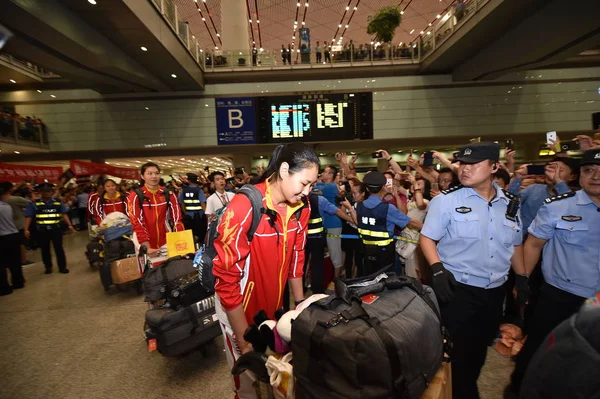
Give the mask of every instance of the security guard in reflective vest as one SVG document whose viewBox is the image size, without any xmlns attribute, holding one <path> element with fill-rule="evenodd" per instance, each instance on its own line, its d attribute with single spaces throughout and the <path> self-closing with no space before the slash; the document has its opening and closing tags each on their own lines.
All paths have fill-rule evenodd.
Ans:
<svg viewBox="0 0 600 399">
<path fill-rule="evenodd" d="M 336 215 L 343 219 L 353 222 L 350 216 L 327 200 L 317 188 L 308 195 L 311 211 L 308 222 L 307 241 L 305 247 L 305 255 L 304 276 L 306 274 L 308 263 L 310 258 L 311 272 L 310 271 L 311 280 L 311 289 L 314 294 L 323 293 L 326 287 L 324 287 L 324 270 L 323 265 L 326 243 L 326 236 L 323 224 L 323 214 Z"/>
<path fill-rule="evenodd" d="M 382 271 L 390 270 L 394 264 L 395 249 L 394 240 L 394 226 L 402 228 L 407 226 L 420 231 L 422 226 L 421 222 L 410 218 L 392 205 L 380 201 L 387 193 L 384 187 L 386 183 L 386 176 L 379 172 L 374 171 L 368 173 L 363 180 L 370 194 L 367 200 L 358 203 L 355 214 L 352 209 L 350 214 L 356 217 L 355 222 L 358 228 L 359 235 L 364 245 L 364 267 L 367 275 Z"/>
<path fill-rule="evenodd" d="M 600 149 L 585 151 L 581 161 L 580 174 L 580 185 L 582 190 L 567 193 L 546 199 L 528 230 L 529 234 L 524 246 L 525 268 L 531 273 L 543 251 L 541 267 L 544 279 L 526 343 L 517 357 L 515 369 L 511 378 L 511 385 L 507 391 L 507 397 L 516 397 L 520 389 L 522 380 L 531 359 L 546 337 L 555 327 L 578 311 L 586 299 L 594 296 L 600 289 Z"/>
<path fill-rule="evenodd" d="M 199 243 L 202 244 L 206 235 L 207 225 L 206 214 L 205 216 L 204 210 L 206 206 L 206 198 L 202 188 L 198 186 L 198 178 L 196 174 L 188 173 L 187 175 L 188 185 L 183 188 L 180 195 L 179 202 L 181 204 L 185 214 L 184 220 L 183 220 L 185 228 L 192 230 L 194 236 L 197 237 Z"/>
<path fill-rule="evenodd" d="M 67 214 L 68 210 L 63 203 L 52 197 L 54 190 L 54 185 L 48 183 L 44 183 L 37 186 L 37 190 L 40 194 L 41 198 L 29 205 L 25 210 L 25 235 L 28 239 L 31 235 L 30 230 L 31 224 L 34 219 L 38 235 L 39 244 L 42 252 L 42 257 L 46 274 L 52 273 L 52 261 L 50 249 L 51 242 L 55 252 L 60 273 L 68 273 L 66 258 L 63 246 L 63 234 L 60 221 L 64 221 L 72 232 L 75 231 Z"/>
<path fill-rule="evenodd" d="M 498 169 L 500 149 L 498 144 L 481 142 L 462 147 L 457 157 L 460 185 L 445 191 L 430 202 L 429 209 L 420 237 L 421 248 L 432 269 L 433 275 L 433 287 L 439 302 L 443 323 L 447 328 L 453 343 L 452 368 L 453 397 L 463 399 L 479 398 L 477 380 L 486 357 L 488 347 L 497 332 L 501 319 L 505 290 L 503 285 L 506 281 L 511 262 L 516 275 L 515 287 L 518 293 L 517 302 L 525 303 L 528 293 L 528 280 L 523 263 L 521 222 L 518 210 L 518 199 L 498 187 L 492 180 L 492 176 Z"/>
</svg>

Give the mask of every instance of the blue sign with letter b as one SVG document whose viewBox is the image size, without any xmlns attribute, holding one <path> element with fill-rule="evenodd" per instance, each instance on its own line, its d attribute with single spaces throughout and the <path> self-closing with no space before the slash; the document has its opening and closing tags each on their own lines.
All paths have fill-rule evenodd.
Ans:
<svg viewBox="0 0 600 399">
<path fill-rule="evenodd" d="M 255 133 L 256 129 L 254 102 L 254 98 L 244 97 L 236 98 L 215 98 L 217 123 L 218 145 L 243 144 L 252 144 L 256 142 L 256 137 Z"/>
</svg>

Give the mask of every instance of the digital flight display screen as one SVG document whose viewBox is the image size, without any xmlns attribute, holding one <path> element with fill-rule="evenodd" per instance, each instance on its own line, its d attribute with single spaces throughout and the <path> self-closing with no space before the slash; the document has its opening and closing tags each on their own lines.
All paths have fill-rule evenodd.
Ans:
<svg viewBox="0 0 600 399">
<path fill-rule="evenodd" d="M 306 94 L 294 96 L 278 96 L 261 98 L 263 106 L 260 111 L 261 120 L 269 127 L 268 131 L 264 131 L 261 138 L 261 142 L 314 141 L 350 140 L 364 138 L 372 138 L 372 127 L 370 122 L 372 118 L 372 93 L 336 93 L 334 94 Z"/>
</svg>

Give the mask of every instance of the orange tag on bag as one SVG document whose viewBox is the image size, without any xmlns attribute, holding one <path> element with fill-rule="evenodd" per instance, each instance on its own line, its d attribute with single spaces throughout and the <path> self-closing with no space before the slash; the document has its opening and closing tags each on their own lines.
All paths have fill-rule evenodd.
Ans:
<svg viewBox="0 0 600 399">
<path fill-rule="evenodd" d="M 148 352 L 152 352 L 157 350 L 157 344 L 156 339 L 151 339 L 149 340 L 148 341 Z"/>
<path fill-rule="evenodd" d="M 363 303 L 370 304 L 374 303 L 378 298 L 379 300 L 379 296 L 372 294 L 368 294 L 360 298 Z"/>
</svg>

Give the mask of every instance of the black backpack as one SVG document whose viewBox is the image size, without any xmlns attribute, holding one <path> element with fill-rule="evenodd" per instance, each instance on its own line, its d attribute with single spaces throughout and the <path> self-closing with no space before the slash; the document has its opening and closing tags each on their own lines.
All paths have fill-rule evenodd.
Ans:
<svg viewBox="0 0 600 399">
<path fill-rule="evenodd" d="M 198 253 L 194 261 L 195 265 L 198 270 L 202 284 L 207 289 L 214 289 L 214 276 L 212 272 L 213 264 L 213 260 L 217 253 L 213 243 L 218 236 L 217 228 L 226 209 L 222 209 L 213 220 L 209 222 L 205 243 L 202 248 Z M 264 214 L 269 216 L 271 225 L 274 225 L 274 219 L 276 212 L 262 206 L 263 195 L 253 184 L 246 184 L 241 187 L 237 193 L 246 196 L 249 200 L 252 207 L 252 223 L 247 233 L 248 242 L 251 242 Z M 300 207 L 295 213 L 296 218 L 299 218 L 300 213 L 304 207 Z"/>
<path fill-rule="evenodd" d="M 526 372 L 519 397 L 525 399 L 596 399 L 600 398 L 600 292 L 594 297 L 585 302 L 577 313 L 557 326 L 548 336 L 531 360 Z"/>
</svg>

